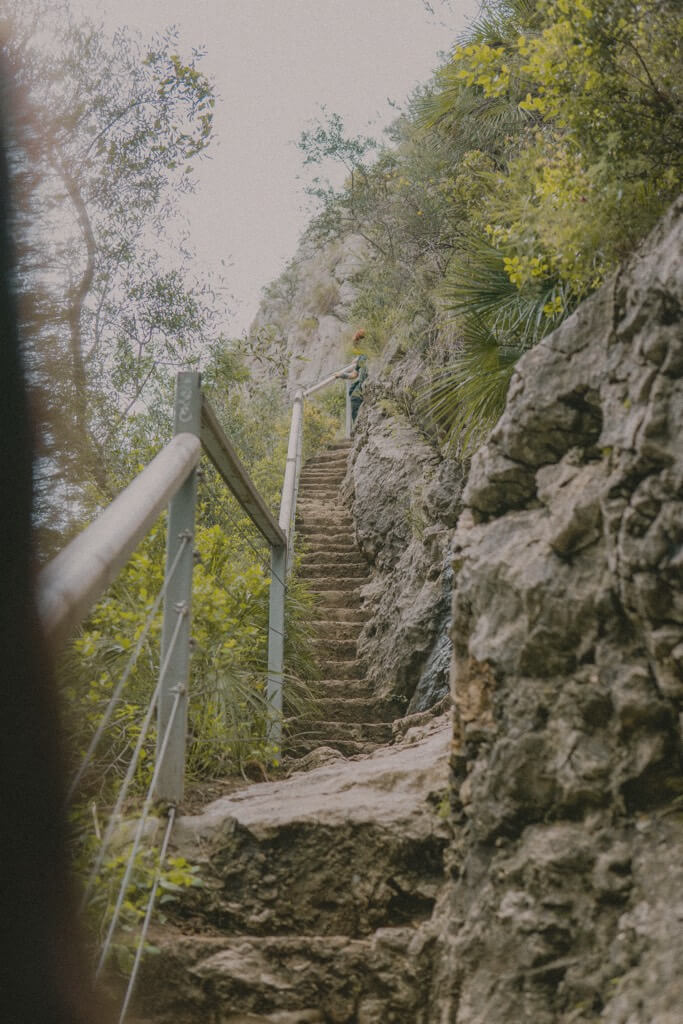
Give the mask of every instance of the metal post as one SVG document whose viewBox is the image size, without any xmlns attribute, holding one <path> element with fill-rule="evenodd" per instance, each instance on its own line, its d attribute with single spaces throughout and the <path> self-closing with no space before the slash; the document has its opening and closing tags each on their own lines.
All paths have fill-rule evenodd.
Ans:
<svg viewBox="0 0 683 1024">
<path fill-rule="evenodd" d="M 293 532 L 292 525 L 295 517 L 298 478 L 297 472 L 300 455 L 300 440 L 303 418 L 303 405 L 304 399 L 303 392 L 299 389 L 294 398 L 285 473 L 280 507 L 279 526 L 287 536 L 288 556 L 288 570 L 291 563 L 293 539 Z"/>
<path fill-rule="evenodd" d="M 157 758 L 160 753 L 177 694 L 181 695 L 172 723 L 167 749 L 159 773 L 156 789 L 157 798 L 176 805 L 183 798 L 184 784 L 190 649 L 191 604 L 197 474 L 194 468 L 169 504 L 166 567 L 167 575 L 182 545 L 183 549 L 165 595 L 161 648 L 161 665 L 166 667 L 160 690 L 158 712 Z M 174 433 L 190 433 L 199 437 L 201 428 L 201 402 L 200 375 L 195 372 L 181 372 L 177 375 Z"/>
<path fill-rule="evenodd" d="M 295 467 L 294 495 L 292 505 L 290 520 L 290 527 L 288 535 L 288 566 L 287 571 L 291 572 L 293 565 L 293 560 L 295 537 L 296 515 L 296 508 L 303 457 L 303 424 L 304 404 L 302 398 L 301 409 L 302 420 L 299 427 L 297 443 Z"/>
<path fill-rule="evenodd" d="M 268 727 L 268 739 L 275 749 L 274 753 L 279 756 L 281 744 L 281 728 L 283 701 L 283 683 L 286 579 L 287 565 L 287 546 L 272 546 L 271 551 L 271 576 L 269 604 L 268 663 L 267 696 L 270 712 L 270 719 Z"/>
<path fill-rule="evenodd" d="M 272 712 L 268 730 L 269 740 L 279 754 L 281 739 L 281 717 L 283 702 L 282 691 L 283 685 L 286 579 L 291 564 L 297 489 L 302 447 L 301 443 L 304 395 L 299 389 L 294 398 L 286 464 L 280 508 L 279 527 L 286 534 L 287 546 L 272 545 L 271 550 L 271 575 L 269 617 L 267 696 Z"/>
<path fill-rule="evenodd" d="M 352 413 L 350 391 L 351 385 L 348 379 L 345 383 L 345 407 L 346 411 L 345 432 L 345 436 L 347 440 L 351 438 L 352 424 Z"/>
</svg>

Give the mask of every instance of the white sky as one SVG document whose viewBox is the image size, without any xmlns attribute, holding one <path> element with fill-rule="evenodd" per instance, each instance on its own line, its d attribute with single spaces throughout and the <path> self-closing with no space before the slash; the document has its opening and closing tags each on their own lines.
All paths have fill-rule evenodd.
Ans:
<svg viewBox="0 0 683 1024">
<path fill-rule="evenodd" d="M 478 0 L 431 0 L 432 15 L 421 0 L 73 0 L 73 5 L 110 31 L 124 23 L 148 36 L 172 23 L 179 28 L 183 55 L 194 46 L 205 46 L 208 52 L 200 66 L 216 83 L 215 139 L 206 158 L 198 168 L 199 190 L 182 204 L 189 222 L 190 242 L 198 254 L 198 267 L 222 272 L 235 299 L 229 329 L 237 335 L 247 328 L 257 309 L 261 288 L 278 275 L 293 254 L 308 217 L 302 180 L 302 156 L 294 144 L 308 123 L 320 116 L 320 105 L 342 115 L 348 133 L 377 135 L 396 115 L 387 100 L 402 104 L 416 85 L 427 80 L 438 63 L 438 51 L 447 51 L 478 8 Z"/>
</svg>

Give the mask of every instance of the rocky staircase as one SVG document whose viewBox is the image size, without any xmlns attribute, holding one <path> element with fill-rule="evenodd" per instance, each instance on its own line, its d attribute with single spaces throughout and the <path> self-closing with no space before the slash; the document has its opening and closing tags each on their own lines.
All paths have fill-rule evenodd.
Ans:
<svg viewBox="0 0 683 1024">
<path fill-rule="evenodd" d="M 157 953 L 144 958 L 134 1013 L 126 1024 L 436 1024 L 432 1002 L 440 984 L 433 971 L 437 933 L 431 916 L 444 881 L 444 852 L 450 835 L 441 811 L 447 789 L 450 730 L 445 719 L 437 719 L 398 742 L 352 760 L 331 749 L 324 764 L 275 782 L 253 784 L 209 804 L 200 814 L 178 818 L 173 835 L 174 854 L 200 867 L 204 887 L 185 894 L 180 903 L 163 905 L 168 920 L 149 934 Z"/>
<path fill-rule="evenodd" d="M 363 620 L 360 589 L 369 571 L 354 541 L 352 518 L 340 502 L 339 487 L 345 473 L 349 444 L 338 444 L 307 464 L 302 473 L 296 543 L 304 552 L 299 570 L 317 596 L 316 625 L 322 678 L 316 716 L 285 720 L 290 777 L 276 781 L 246 785 L 210 804 L 199 814 L 179 817 L 173 833 L 173 853 L 199 866 L 203 885 L 163 908 L 168 920 L 149 934 L 157 955 L 144 958 L 134 1014 L 127 1024 L 434 1024 L 432 993 L 439 989 L 433 970 L 435 935 L 432 914 L 444 881 L 443 855 L 449 839 L 442 808 L 447 790 L 450 731 L 445 718 L 416 727 L 390 745 L 395 706 L 373 696 L 357 653 L 357 639 Z"/>
<path fill-rule="evenodd" d="M 317 717 L 290 719 L 285 723 L 286 753 L 291 757 L 301 757 L 320 747 L 334 748 L 347 756 L 369 752 L 392 739 L 391 722 L 401 711 L 395 701 L 375 697 L 365 677 L 364 665 L 357 655 L 357 640 L 364 621 L 360 589 L 369 577 L 369 568 L 355 541 L 353 522 L 340 497 L 340 486 L 345 476 L 350 442 L 340 442 L 331 446 L 306 464 L 301 473 L 296 525 L 297 546 L 304 550 L 298 572 L 316 596 L 317 613 L 314 624 L 317 634 L 318 662 L 322 678 L 318 686 Z"/>
</svg>

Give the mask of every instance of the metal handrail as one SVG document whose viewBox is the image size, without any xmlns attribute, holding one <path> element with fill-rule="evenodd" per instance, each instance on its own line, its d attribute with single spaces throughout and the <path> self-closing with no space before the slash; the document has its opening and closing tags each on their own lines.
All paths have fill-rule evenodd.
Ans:
<svg viewBox="0 0 683 1024">
<path fill-rule="evenodd" d="M 286 545 L 286 537 L 250 478 L 235 450 L 223 431 L 215 413 L 205 395 L 201 395 L 201 427 L 200 434 L 202 446 L 223 480 L 265 538 L 272 545 Z"/>
<path fill-rule="evenodd" d="M 305 397 L 309 396 L 338 379 L 337 375 L 339 374 L 346 373 L 356 368 L 356 361 L 355 358 L 353 362 L 329 375 L 325 378 L 307 388 L 303 389 L 303 393 Z"/>
<path fill-rule="evenodd" d="M 304 399 L 325 387 L 355 367 L 355 360 L 307 389 L 300 388 L 294 397 L 287 456 L 278 522 L 273 516 L 222 429 L 212 407 L 202 392 L 198 372 L 180 372 L 177 380 L 174 437 L 150 463 L 100 515 L 41 571 L 39 578 L 39 610 L 48 639 L 56 649 L 68 639 L 116 577 L 170 500 L 166 571 L 172 564 L 176 578 L 168 580 L 162 637 L 162 662 L 174 631 L 179 606 L 185 608 L 183 631 L 171 668 L 172 686 L 186 685 L 189 669 L 192 544 L 196 490 L 196 471 L 202 446 L 232 493 L 271 546 L 271 568 L 268 652 L 268 695 L 272 709 L 270 738 L 276 749 L 280 746 L 284 652 L 286 579 L 292 565 L 298 483 L 301 470 Z M 157 795 L 173 804 L 182 798 L 185 754 L 186 698 L 181 708 Z M 162 733 L 174 698 L 165 686 L 159 696 L 159 726 Z"/>
<path fill-rule="evenodd" d="M 200 460 L 200 443 L 198 438 L 188 433 L 179 433 L 100 515 L 97 519 L 64 548 L 40 573 L 38 583 L 38 605 L 45 633 L 56 649 L 66 641 L 119 573 L 169 501 Z"/>
</svg>

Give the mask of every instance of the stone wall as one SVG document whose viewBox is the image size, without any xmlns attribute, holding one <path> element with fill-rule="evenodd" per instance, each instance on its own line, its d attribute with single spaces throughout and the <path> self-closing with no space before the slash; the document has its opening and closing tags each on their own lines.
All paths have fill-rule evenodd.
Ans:
<svg viewBox="0 0 683 1024">
<path fill-rule="evenodd" d="M 683 203 L 679 203 L 622 271 L 517 365 L 504 416 L 473 461 L 453 547 L 454 568 L 452 693 L 455 711 L 451 877 L 434 922 L 441 953 L 433 986 L 434 1020 L 466 1024 L 521 1021 L 626 1024 L 677 1024 L 683 1005 L 683 905 L 681 731 L 683 692 L 683 335 L 680 318 L 683 301 Z"/>
</svg>

